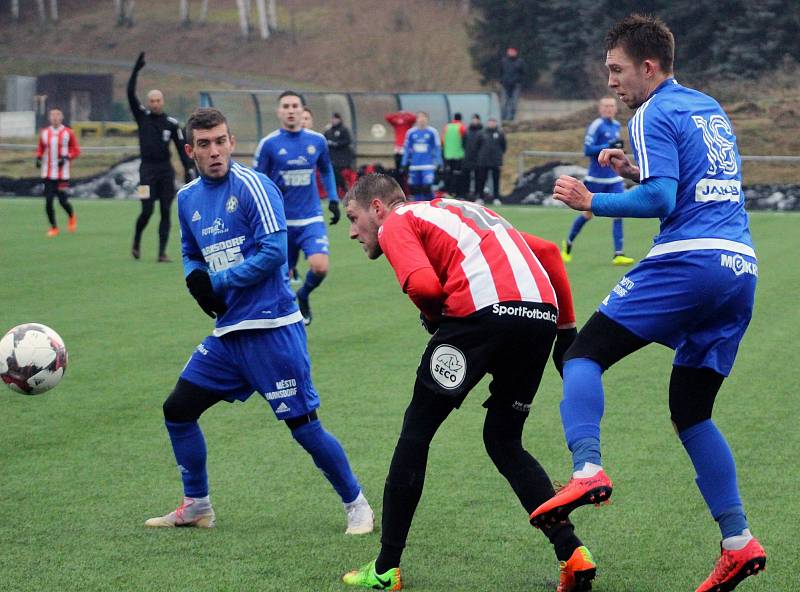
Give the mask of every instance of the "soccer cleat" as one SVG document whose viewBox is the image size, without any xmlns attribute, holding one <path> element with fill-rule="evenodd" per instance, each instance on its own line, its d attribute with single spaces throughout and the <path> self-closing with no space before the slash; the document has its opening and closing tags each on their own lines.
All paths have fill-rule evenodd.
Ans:
<svg viewBox="0 0 800 592">
<path fill-rule="evenodd" d="M 607 502 L 612 492 L 612 482 L 602 469 L 592 477 L 580 478 L 572 478 L 567 485 L 560 489 L 553 497 L 542 504 L 530 515 L 530 523 L 537 528 L 563 521 L 575 509 L 580 506 L 590 504 L 598 505 L 602 502 Z"/>
<path fill-rule="evenodd" d="M 345 504 L 345 508 L 347 517 L 347 528 L 345 534 L 352 535 L 366 534 L 371 533 L 374 529 L 374 514 L 372 509 L 363 494 L 359 494 L 359 497 L 353 502 L 349 504 Z"/>
<path fill-rule="evenodd" d="M 709 577 L 697 588 L 696 592 L 726 592 L 734 590 L 739 583 L 748 576 L 754 575 L 765 569 L 766 559 L 766 553 L 756 538 L 752 538 L 741 550 L 728 550 L 721 547 L 721 555 Z"/>
<path fill-rule="evenodd" d="M 575 549 L 569 560 L 560 562 L 560 580 L 556 592 L 568 592 L 589 591 L 592 587 L 592 582 L 596 573 L 596 565 L 588 548 L 583 545 Z"/>
<path fill-rule="evenodd" d="M 161 263 L 162 262 L 166 263 L 170 263 L 173 261 L 166 254 L 158 255 L 157 262 Z"/>
<path fill-rule="evenodd" d="M 131 250 L 131 255 L 132 255 L 134 259 L 140 259 L 141 255 L 141 253 L 139 247 L 134 246 Z"/>
<path fill-rule="evenodd" d="M 635 260 L 632 258 L 620 254 L 615 256 L 612 260 L 612 264 L 616 266 L 627 266 L 633 264 Z"/>
<path fill-rule="evenodd" d="M 46 233 L 47 237 L 53 237 L 58 236 L 60 232 L 58 228 L 56 227 L 52 227 Z"/>
<path fill-rule="evenodd" d="M 75 214 L 74 213 L 70 216 L 69 216 L 67 228 L 68 232 L 72 233 L 76 232 L 77 228 L 77 218 Z"/>
<path fill-rule="evenodd" d="M 402 589 L 402 584 L 400 571 L 399 567 L 392 568 L 381 574 L 377 574 L 375 570 L 375 562 L 374 560 L 360 568 L 347 573 L 342 577 L 342 581 L 347 585 L 356 586 L 378 590 L 391 590 L 396 591 Z"/>
<path fill-rule="evenodd" d="M 213 510 L 210 506 L 203 510 L 197 510 L 193 508 L 195 501 L 184 497 L 184 503 L 175 510 L 166 515 L 149 519 L 145 521 L 145 526 L 150 527 L 186 527 L 211 528 L 215 526 L 215 514 Z"/>
<path fill-rule="evenodd" d="M 304 325 L 309 326 L 313 319 L 313 316 L 310 307 L 309 300 L 306 298 L 301 298 L 298 293 L 297 298 L 299 307 L 303 320 Z"/>
<path fill-rule="evenodd" d="M 567 240 L 562 240 L 562 245 L 561 254 L 562 260 L 566 263 L 571 262 L 572 258 L 570 251 L 571 245 L 568 245 Z"/>
</svg>

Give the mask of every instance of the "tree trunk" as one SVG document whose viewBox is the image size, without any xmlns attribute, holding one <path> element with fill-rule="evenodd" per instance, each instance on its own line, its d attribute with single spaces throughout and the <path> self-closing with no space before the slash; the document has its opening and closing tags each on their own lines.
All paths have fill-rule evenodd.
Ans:
<svg viewBox="0 0 800 592">
<path fill-rule="evenodd" d="M 19 0 L 11 0 L 10 7 L 11 12 L 11 16 L 13 20 L 18 21 L 19 19 Z"/>
<path fill-rule="evenodd" d="M 270 32 L 267 19 L 267 13 L 265 4 L 263 0 L 256 0 L 256 5 L 257 7 L 258 19 L 261 39 L 265 40 L 269 38 Z"/>
<path fill-rule="evenodd" d="M 199 21 L 201 24 L 205 24 L 207 20 L 208 12 L 208 0 L 203 0 L 201 4 L 201 9 Z"/>
<path fill-rule="evenodd" d="M 277 17 L 276 0 L 268 0 L 268 17 L 269 27 L 272 32 L 276 32 L 278 30 Z"/>
<path fill-rule="evenodd" d="M 249 35 L 249 14 L 247 8 L 248 1 L 244 0 L 237 0 L 237 4 L 239 11 L 240 28 L 242 37 L 247 38 Z"/>
<path fill-rule="evenodd" d="M 50 0 L 50 17 L 52 21 L 56 22 L 59 20 L 58 7 L 58 0 Z"/>
<path fill-rule="evenodd" d="M 123 0 L 125 5 L 125 12 L 124 17 L 126 26 L 131 27 L 134 25 L 134 16 L 135 0 Z"/>
<path fill-rule="evenodd" d="M 45 23 L 46 19 L 45 0 L 37 0 L 37 6 L 40 23 Z"/>
<path fill-rule="evenodd" d="M 468 16 L 470 12 L 471 7 L 471 3 L 470 0 L 461 0 L 460 2 L 462 15 L 464 16 Z"/>
<path fill-rule="evenodd" d="M 179 17 L 181 25 L 186 26 L 190 25 L 190 20 L 188 0 L 180 0 L 179 9 Z"/>
</svg>

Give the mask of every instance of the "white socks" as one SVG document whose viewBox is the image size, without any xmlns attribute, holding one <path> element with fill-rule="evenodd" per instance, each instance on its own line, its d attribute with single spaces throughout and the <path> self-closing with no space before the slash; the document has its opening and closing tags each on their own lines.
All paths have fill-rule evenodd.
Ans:
<svg viewBox="0 0 800 592">
<path fill-rule="evenodd" d="M 348 510 L 356 506 L 365 504 L 368 505 L 368 502 L 362 491 L 360 491 L 356 499 L 348 503 L 344 503 L 345 510 Z"/>
<path fill-rule="evenodd" d="M 203 497 L 184 497 L 184 503 L 191 503 L 194 511 L 202 512 L 211 508 L 210 497 L 211 496 L 207 495 Z"/>
<path fill-rule="evenodd" d="M 723 549 L 730 550 L 740 550 L 746 546 L 753 537 L 749 529 L 744 529 L 741 534 L 723 539 L 722 544 Z"/>
<path fill-rule="evenodd" d="M 573 478 L 587 478 L 592 477 L 602 470 L 602 466 L 587 462 L 586 464 L 585 462 L 583 468 L 573 473 Z"/>
</svg>

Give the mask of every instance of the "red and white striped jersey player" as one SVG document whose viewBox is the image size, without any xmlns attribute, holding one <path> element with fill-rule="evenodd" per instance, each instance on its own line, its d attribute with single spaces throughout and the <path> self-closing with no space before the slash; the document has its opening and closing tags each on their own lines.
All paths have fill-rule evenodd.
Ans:
<svg viewBox="0 0 800 592">
<path fill-rule="evenodd" d="M 386 479 L 380 553 L 375 561 L 344 575 L 345 584 L 397 590 L 402 587 L 399 564 L 413 516 L 422 493 L 429 445 L 440 425 L 487 373 L 491 376 L 483 434 L 485 449 L 502 476 L 507 480 L 524 508 L 535 508 L 538 500 L 548 500 L 553 491 L 551 480 L 538 462 L 522 445 L 521 434 L 551 351 L 559 372 L 564 352 L 577 334 L 570 287 L 557 245 L 518 231 L 501 216 L 478 204 L 449 199 L 410 203 L 393 177 L 375 174 L 360 178 L 344 199 L 350 224 L 350 238 L 359 241 L 370 260 L 386 255 L 403 290 L 420 310 L 422 325 L 432 334 L 417 369 L 413 395 L 404 417 L 401 432 Z M 552 543 L 561 568 L 561 590 L 574 590 L 577 582 L 588 584 L 594 576 L 595 566 L 590 553 L 575 534 L 571 522 L 552 524 L 543 532 Z"/>
<path fill-rule="evenodd" d="M 40 131 L 36 155 L 36 166 L 41 168 L 41 176 L 44 182 L 45 209 L 50 226 L 47 234 L 50 238 L 59 235 L 53 204 L 56 196 L 61 206 L 68 215 L 68 232 L 75 232 L 77 228 L 77 217 L 66 193 L 71 171 L 71 161 L 79 156 L 80 150 L 75 134 L 71 129 L 63 124 L 63 113 L 58 109 L 53 108 L 48 114 L 50 125 Z"/>
</svg>

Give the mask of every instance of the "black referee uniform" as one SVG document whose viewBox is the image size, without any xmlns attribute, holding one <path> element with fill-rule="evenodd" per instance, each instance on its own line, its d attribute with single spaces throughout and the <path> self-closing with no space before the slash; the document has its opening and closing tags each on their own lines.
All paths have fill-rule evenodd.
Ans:
<svg viewBox="0 0 800 592">
<path fill-rule="evenodd" d="M 132 114 L 138 125 L 138 131 L 141 159 L 139 172 L 142 191 L 145 185 L 149 190 L 148 197 L 141 200 L 142 210 L 136 221 L 132 250 L 133 257 L 139 260 L 141 236 L 152 215 L 155 203 L 159 202 L 160 212 L 158 261 L 170 261 L 165 254 L 171 225 L 170 216 L 172 202 L 175 196 L 175 172 L 171 163 L 169 144 L 173 141 L 184 168 L 186 182 L 192 179 L 193 163 L 184 152 L 184 135 L 177 120 L 162 113 L 154 113 L 141 104 L 136 95 L 137 74 L 144 65 L 144 54 L 141 54 L 135 65 L 127 86 L 127 95 Z"/>
</svg>

